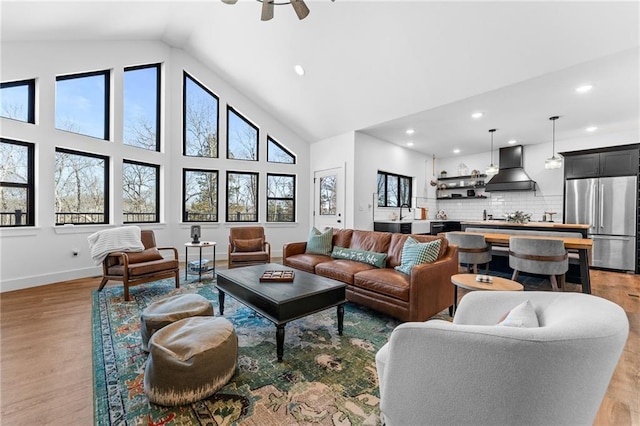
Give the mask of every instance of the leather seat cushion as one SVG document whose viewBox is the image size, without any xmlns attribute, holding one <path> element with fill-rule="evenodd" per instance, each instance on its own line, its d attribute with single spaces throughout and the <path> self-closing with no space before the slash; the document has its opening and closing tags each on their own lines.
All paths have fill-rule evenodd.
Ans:
<svg viewBox="0 0 640 426">
<path fill-rule="evenodd" d="M 144 250 L 140 252 L 126 252 L 129 264 L 145 262 L 157 260 L 161 260 L 164 258 L 157 249 L 158 248 L 153 247 Z M 118 256 L 118 262 L 122 264 L 123 258 Z"/>
<path fill-rule="evenodd" d="M 349 284 L 354 284 L 354 274 L 367 270 L 374 269 L 379 271 L 380 269 L 368 264 L 347 260 L 339 259 L 336 259 L 318 264 L 315 268 L 315 273 L 322 276 L 340 281 Z"/>
<path fill-rule="evenodd" d="M 393 269 L 386 268 L 382 269 L 368 270 L 360 272 L 355 275 L 354 286 L 366 289 L 380 294 L 384 294 L 397 299 L 405 301 L 409 301 L 410 277 L 407 275 Z"/>
<path fill-rule="evenodd" d="M 139 276 L 169 270 L 174 270 L 179 267 L 178 260 L 170 259 L 164 259 L 162 260 L 158 260 L 133 264 L 129 264 L 129 276 Z M 118 275 L 122 276 L 124 273 L 124 265 L 115 265 L 108 268 L 108 275 Z"/>
<path fill-rule="evenodd" d="M 259 251 L 261 252 L 235 252 L 230 254 L 230 259 L 234 262 L 250 262 L 265 261 L 265 262 L 269 260 L 269 256 L 267 252 Z"/>
<path fill-rule="evenodd" d="M 286 266 L 288 266 L 311 273 L 315 273 L 315 269 L 316 265 L 324 262 L 328 262 L 333 261 L 331 257 L 324 255 L 308 253 L 295 255 L 286 257 Z"/>
</svg>

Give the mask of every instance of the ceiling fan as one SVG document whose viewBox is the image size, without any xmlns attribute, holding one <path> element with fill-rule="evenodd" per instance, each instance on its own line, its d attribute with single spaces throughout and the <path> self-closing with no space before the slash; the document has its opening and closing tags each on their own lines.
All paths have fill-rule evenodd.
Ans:
<svg viewBox="0 0 640 426">
<path fill-rule="evenodd" d="M 274 15 L 274 5 L 284 5 L 291 4 L 296 13 L 297 17 L 301 20 L 307 17 L 309 13 L 309 9 L 305 4 L 304 0 L 294 0 L 284 1 L 278 2 L 274 0 L 256 0 L 262 3 L 261 21 L 267 21 L 272 19 Z M 230 4 L 234 4 L 239 0 L 222 0 L 223 3 Z"/>
</svg>

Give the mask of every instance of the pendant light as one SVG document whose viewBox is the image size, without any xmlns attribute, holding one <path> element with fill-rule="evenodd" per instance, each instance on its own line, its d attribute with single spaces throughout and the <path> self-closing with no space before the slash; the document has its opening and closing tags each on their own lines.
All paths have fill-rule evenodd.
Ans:
<svg viewBox="0 0 640 426">
<path fill-rule="evenodd" d="M 548 119 L 552 121 L 552 157 L 545 160 L 545 169 L 557 169 L 562 167 L 562 158 L 555 156 L 555 122 L 560 116 L 553 116 Z"/>
<path fill-rule="evenodd" d="M 497 174 L 499 170 L 497 165 L 493 165 L 493 133 L 498 129 L 490 129 L 489 131 L 491 135 L 491 162 L 490 166 L 486 168 L 485 173 L 488 176 L 492 176 Z"/>
</svg>

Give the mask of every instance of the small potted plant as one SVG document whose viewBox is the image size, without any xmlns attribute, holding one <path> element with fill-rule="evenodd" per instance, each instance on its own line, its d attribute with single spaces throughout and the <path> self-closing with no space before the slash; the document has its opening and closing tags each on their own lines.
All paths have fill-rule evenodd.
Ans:
<svg viewBox="0 0 640 426">
<path fill-rule="evenodd" d="M 440 173 L 441 178 L 446 178 L 447 176 L 447 172 L 446 170 L 442 170 Z"/>
</svg>

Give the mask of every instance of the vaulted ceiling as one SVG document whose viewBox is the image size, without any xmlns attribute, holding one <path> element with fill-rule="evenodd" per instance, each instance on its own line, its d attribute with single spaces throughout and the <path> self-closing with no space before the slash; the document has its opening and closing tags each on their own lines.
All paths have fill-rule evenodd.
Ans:
<svg viewBox="0 0 640 426">
<path fill-rule="evenodd" d="M 0 1 L 1 41 L 74 40 L 159 40 L 192 54 L 248 97 L 260 104 L 310 143 L 356 129 L 403 146 L 410 140 L 416 144 L 411 148 L 440 157 L 452 156 L 451 149 L 458 146 L 465 154 L 487 151 L 488 128 L 499 128 L 496 147 L 515 137 L 522 144 L 550 142 L 550 115 L 559 115 L 557 138 L 577 137 L 589 125 L 596 125 L 603 131 L 632 128 L 637 131 L 640 112 L 639 84 L 640 10 L 638 2 L 588 1 L 546 2 L 536 1 L 452 2 L 383 0 L 306 0 L 311 14 L 300 22 L 290 5 L 275 6 L 275 18 L 266 22 L 260 21 L 261 3 L 247 0 L 229 6 L 218 0 L 178 1 L 24 1 Z M 594 84 L 589 94 L 576 94 L 575 87 L 585 83 Z M 307 73 L 301 78 L 292 71 L 295 64 L 303 65 Z M 472 120 L 471 112 L 484 111 L 483 119 Z M 417 132 L 410 138 L 403 132 L 410 127 Z"/>
</svg>

